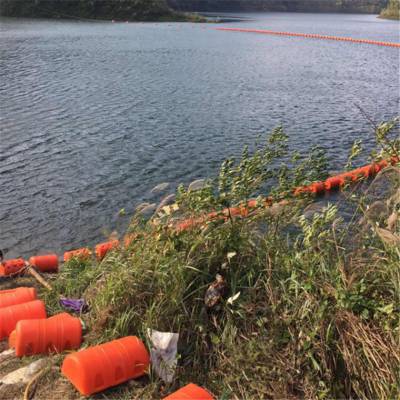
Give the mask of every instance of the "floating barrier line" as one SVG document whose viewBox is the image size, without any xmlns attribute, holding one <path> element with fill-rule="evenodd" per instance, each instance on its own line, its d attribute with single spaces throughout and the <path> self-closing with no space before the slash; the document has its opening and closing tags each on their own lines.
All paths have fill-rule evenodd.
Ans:
<svg viewBox="0 0 400 400">
<path fill-rule="evenodd" d="M 330 40 L 351 42 L 358 43 L 375 45 L 400 48 L 400 43 L 388 42 L 372 40 L 362 39 L 358 39 L 347 37 L 340 37 L 328 35 L 314 34 L 299 33 L 280 31 L 276 31 L 256 29 L 230 28 L 215 28 L 216 30 L 223 31 L 243 32 L 248 33 L 253 33 L 274 35 L 281 36 L 289 36 L 309 38 Z"/>
<path fill-rule="evenodd" d="M 293 198 L 306 195 L 311 195 L 318 196 L 328 192 L 341 189 L 348 184 L 357 182 L 363 179 L 369 178 L 374 176 L 383 169 L 391 165 L 394 165 L 400 162 L 400 158 L 395 156 L 390 159 L 367 165 L 338 175 L 332 176 L 323 181 L 315 182 L 309 185 L 294 188 L 291 194 Z M 268 208 L 275 204 L 282 205 L 287 205 L 290 201 L 286 199 L 275 201 L 270 197 L 266 197 L 259 202 L 256 200 L 250 200 L 245 204 L 235 207 L 227 208 L 219 212 L 212 212 L 199 217 L 186 219 L 173 226 L 177 232 L 185 231 L 202 225 L 206 222 L 227 220 L 232 217 L 247 217 L 253 211 L 260 207 Z"/>
<path fill-rule="evenodd" d="M 318 196 L 330 191 L 339 190 L 348 184 L 357 182 L 363 179 L 369 178 L 374 176 L 383 169 L 391 165 L 394 165 L 400 162 L 399 156 L 394 156 L 389 159 L 367 165 L 344 173 L 329 177 L 324 181 L 314 182 L 309 185 L 293 188 L 291 194 L 292 198 L 307 195 L 311 195 Z M 254 200 L 250 200 L 246 203 L 238 206 L 224 209 L 218 212 L 213 212 L 197 217 L 186 219 L 172 225 L 170 227 L 177 232 L 182 232 L 212 221 L 227 220 L 233 217 L 245 217 L 249 216 L 251 212 L 263 207 L 268 208 L 274 204 L 283 205 L 287 205 L 290 201 L 286 199 L 277 201 L 270 197 L 266 197 L 260 201 Z M 6 277 L 10 278 L 23 273 L 27 270 L 40 282 L 51 291 L 51 287 L 47 285 L 36 271 L 45 272 L 58 272 L 59 263 L 57 254 L 50 254 L 39 256 L 31 257 L 27 263 L 23 258 L 7 260 L 0 260 L 0 278 Z M 100 262 L 104 259 L 108 252 L 120 247 L 128 247 L 136 238 L 136 236 L 127 234 L 122 243 L 118 240 L 111 240 L 107 242 L 96 245 L 95 250 L 96 259 Z M 81 248 L 64 253 L 64 263 L 74 258 L 83 260 L 91 258 L 92 254 L 91 250 L 87 248 Z"/>
</svg>

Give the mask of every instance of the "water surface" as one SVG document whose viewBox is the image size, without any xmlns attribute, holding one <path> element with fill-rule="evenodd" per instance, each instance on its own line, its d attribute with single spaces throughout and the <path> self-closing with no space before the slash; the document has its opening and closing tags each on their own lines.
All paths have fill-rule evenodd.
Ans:
<svg viewBox="0 0 400 400">
<path fill-rule="evenodd" d="M 114 229 L 123 229 L 127 220 L 117 216 L 122 207 L 130 214 L 138 203 L 154 199 L 149 189 L 166 180 L 174 185 L 215 174 L 221 161 L 228 156 L 238 154 L 243 146 L 280 123 L 284 125 L 294 148 L 304 150 L 315 143 L 326 147 L 334 169 L 342 166 L 351 143 L 357 138 L 363 138 L 368 147 L 372 145 L 371 127 L 356 106 L 361 106 L 370 117 L 377 121 L 390 118 L 399 112 L 399 53 L 397 49 L 349 43 L 215 31 L 215 25 L 183 24 L 85 22 L 45 20 L 0 19 L 0 248 L 8 249 L 7 256 L 25 256 L 50 251 L 62 252 L 83 245 L 93 245 Z M 327 34 L 398 42 L 398 24 L 367 15 L 305 14 L 242 14 L 247 21 L 217 25 Z"/>
</svg>

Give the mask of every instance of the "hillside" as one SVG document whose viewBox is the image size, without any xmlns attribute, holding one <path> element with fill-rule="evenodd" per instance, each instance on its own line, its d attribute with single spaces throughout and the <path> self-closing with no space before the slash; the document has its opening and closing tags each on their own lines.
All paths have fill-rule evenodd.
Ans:
<svg viewBox="0 0 400 400">
<path fill-rule="evenodd" d="M 241 11 L 279 11 L 302 12 L 333 12 L 356 13 L 364 13 L 379 14 L 380 10 L 387 4 L 387 0 L 293 0 L 202 0 L 168 0 L 168 4 L 173 8 L 180 10 L 191 11 L 225 12 L 230 11 L 236 12 Z"/>
<path fill-rule="evenodd" d="M 58 0 L 0 0 L 0 15 L 14 17 L 66 18 L 71 18 L 142 21 L 179 20 L 197 19 L 193 16 L 185 15 L 179 12 L 233 12 L 280 11 L 285 12 L 358 13 L 378 14 L 387 4 L 387 0 L 257 0 L 118 0 L 70 0 L 66 1 Z M 391 5 L 383 12 L 382 17 L 393 18 L 395 6 Z"/>
<path fill-rule="evenodd" d="M 398 0 L 390 0 L 388 6 L 382 10 L 382 11 L 380 15 L 381 18 L 392 19 L 399 20 L 400 18 L 400 5 Z"/>
<path fill-rule="evenodd" d="M 174 20 L 185 19 L 185 16 L 174 11 L 167 5 L 166 0 L 124 0 L 120 1 L 88 0 L 71 0 L 67 1 L 53 0 L 0 0 L 0 15 L 12 17 L 29 17 L 52 18 L 103 19 L 109 20 L 113 19 L 118 20 L 143 21 Z"/>
</svg>

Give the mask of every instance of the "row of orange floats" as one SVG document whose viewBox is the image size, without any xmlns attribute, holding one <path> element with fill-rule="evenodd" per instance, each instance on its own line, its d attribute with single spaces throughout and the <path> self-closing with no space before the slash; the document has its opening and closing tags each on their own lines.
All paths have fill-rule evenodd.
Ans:
<svg viewBox="0 0 400 400">
<path fill-rule="evenodd" d="M 0 262 L 0 277 L 11 276 L 21 273 L 27 266 L 33 267 L 39 271 L 45 273 L 53 273 L 58 272 L 59 266 L 59 257 L 55 254 L 47 254 L 38 256 L 30 257 L 28 262 L 22 258 L 6 260 Z M 120 246 L 120 240 L 112 240 L 107 242 L 101 243 L 95 246 L 95 254 L 98 261 L 102 261 L 108 252 Z M 88 248 L 82 248 L 65 252 L 63 257 L 64 263 L 75 258 L 83 260 L 84 259 L 89 259 L 92 255 L 92 251 Z M 128 234 L 125 238 L 124 243 L 128 247 L 133 239 Z"/>
<path fill-rule="evenodd" d="M 334 176 L 330 177 L 324 181 L 316 182 L 306 186 L 293 188 L 293 193 L 294 197 L 306 194 L 318 195 L 335 190 L 339 189 L 346 185 L 375 175 L 384 168 L 399 162 L 399 157 L 394 156 L 387 160 L 383 160 L 379 162 L 371 164 Z M 0 262 L 0 276 L 11 276 L 22 272 L 28 264 L 41 272 L 57 272 L 59 267 L 59 262 L 57 254 L 47 254 L 49 255 L 35 256 L 30 258 L 28 262 L 21 258 L 8 260 Z M 177 223 L 173 228 L 178 232 L 184 231 L 209 221 L 224 219 L 239 216 L 244 217 L 248 216 L 252 209 L 256 208 L 260 204 L 255 200 L 249 200 L 246 204 L 235 207 L 228 208 L 219 212 L 214 212 L 195 218 L 190 218 Z M 111 240 L 95 246 L 94 252 L 97 260 L 100 261 L 111 251 L 121 246 L 120 240 Z M 89 248 L 82 248 L 65 252 L 63 258 L 64 262 L 68 262 L 72 259 L 89 259 L 93 253 Z M 133 235 L 126 235 L 123 242 L 124 246 L 128 247 L 136 237 Z M 265 207 L 270 207 L 273 203 L 273 198 L 265 198 L 263 201 Z M 288 200 L 282 200 L 277 204 L 286 204 Z"/>
<path fill-rule="evenodd" d="M 324 181 L 315 182 L 309 185 L 294 188 L 291 194 L 295 197 L 306 195 L 319 195 L 336 190 L 339 190 L 348 184 L 354 183 L 363 179 L 372 177 L 385 168 L 390 165 L 394 165 L 400 162 L 399 157 L 394 156 L 387 160 L 383 160 L 379 162 L 371 164 L 337 175 L 328 178 Z M 220 212 L 212 212 L 199 217 L 186 219 L 178 223 L 174 228 L 179 232 L 187 230 L 211 221 L 220 220 L 226 220 L 230 217 L 246 217 L 261 204 L 256 200 L 249 200 L 248 202 L 237 207 L 226 208 Z M 261 203 L 266 208 L 272 206 L 275 201 L 269 197 L 263 199 Z M 288 204 L 289 200 L 283 199 L 274 204 L 284 205 Z"/>
<path fill-rule="evenodd" d="M 287 36 L 301 37 L 310 38 L 330 40 L 340 41 L 344 41 L 358 43 L 377 45 L 389 47 L 395 47 L 400 48 L 400 43 L 389 42 L 372 40 L 364 39 L 359 39 L 347 37 L 341 37 L 328 35 L 314 34 L 298 33 L 281 31 L 277 31 L 256 29 L 232 28 L 216 28 L 216 30 L 225 31 L 243 32 L 250 33 L 268 34 L 272 35 Z"/>
<path fill-rule="evenodd" d="M 399 157 L 394 156 L 388 160 L 384 160 L 358 168 L 354 170 L 330 177 L 324 181 L 316 182 L 306 186 L 293 188 L 293 195 L 296 196 L 307 194 L 320 195 L 326 192 L 339 189 L 347 184 L 356 182 L 360 180 L 374 176 L 381 170 L 389 165 L 393 165 L 399 162 Z M 56 254 L 43 255 L 31 257 L 28 262 L 21 258 L 8 260 L 0 262 L 0 277 L 5 276 L 12 276 L 22 272 L 28 264 L 41 272 L 57 272 L 59 267 L 59 260 Z M 235 207 L 228 208 L 219 212 L 212 212 L 206 215 L 195 218 L 190 218 L 182 221 L 174 225 L 174 229 L 178 232 L 184 231 L 200 225 L 206 222 L 214 220 L 226 219 L 238 216 L 245 217 L 249 215 L 250 211 L 258 206 L 257 200 L 249 200 L 246 204 Z M 121 246 L 120 240 L 111 240 L 95 246 L 94 252 L 97 260 L 100 261 L 111 251 Z M 91 258 L 93 252 L 88 248 L 82 248 L 65 252 L 63 258 L 64 262 L 67 262 L 74 258 L 82 260 Z M 123 242 L 124 246 L 128 247 L 135 238 L 134 235 L 126 235 Z M 273 198 L 265 198 L 263 201 L 266 208 L 273 204 Z M 282 200 L 277 204 L 285 204 L 288 200 Z M 230 28 L 219 28 L 222 29 L 232 29 Z"/>
<path fill-rule="evenodd" d="M 14 289 L 0 291 L 0 340 L 8 338 L 9 347 L 15 350 L 15 356 L 20 357 L 42 354 L 59 353 L 66 351 L 79 349 L 82 343 L 82 325 L 81 320 L 66 313 L 61 313 L 48 318 L 44 302 L 37 299 L 37 294 L 34 288 L 21 287 Z M 66 356 L 61 367 L 62 374 L 67 377 L 81 395 L 88 396 L 146 374 L 150 366 L 150 356 L 143 342 L 135 336 L 128 336 L 119 339 L 71 353 Z M 170 400 L 186 399 L 191 400 L 212 400 L 213 398 L 205 389 L 193 384 L 189 384 L 166 398 Z"/>
<path fill-rule="evenodd" d="M 399 162 L 399 157 L 393 157 L 389 160 L 385 160 L 358 168 L 335 176 L 330 177 L 324 181 L 316 182 L 306 186 L 295 188 L 294 195 L 296 196 L 307 193 L 318 195 L 334 190 L 338 190 L 346 185 L 363 179 L 372 177 L 382 170 L 390 165 L 394 165 Z"/>
</svg>

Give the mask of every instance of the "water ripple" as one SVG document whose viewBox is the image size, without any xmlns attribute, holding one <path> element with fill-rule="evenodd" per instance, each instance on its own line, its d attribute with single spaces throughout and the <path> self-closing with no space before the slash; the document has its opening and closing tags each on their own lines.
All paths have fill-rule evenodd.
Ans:
<svg viewBox="0 0 400 400">
<path fill-rule="evenodd" d="M 295 149 L 304 150 L 315 143 L 325 146 L 332 160 L 332 168 L 340 169 L 353 140 L 362 137 L 370 147 L 372 143 L 369 124 L 355 106 L 360 105 L 375 121 L 384 120 L 397 113 L 399 106 L 398 83 L 393 77 L 399 74 L 398 50 L 359 45 L 214 31 L 213 27 L 191 24 L 97 24 L 57 21 L 2 19 L 0 26 L 0 247 L 9 250 L 7 256 L 29 255 L 39 252 L 64 250 L 102 240 L 105 232 L 124 227 L 128 221 L 117 219 L 118 209 L 125 208 L 129 214 L 141 201 L 156 200 L 149 190 L 162 181 L 171 182 L 173 187 L 180 183 L 215 174 L 219 164 L 225 157 L 239 154 L 243 145 L 253 143 L 258 136 L 279 124 L 284 124 Z M 241 25 L 252 28 L 318 33 L 397 42 L 397 23 L 369 16 L 347 15 L 258 14 Z"/>
</svg>

